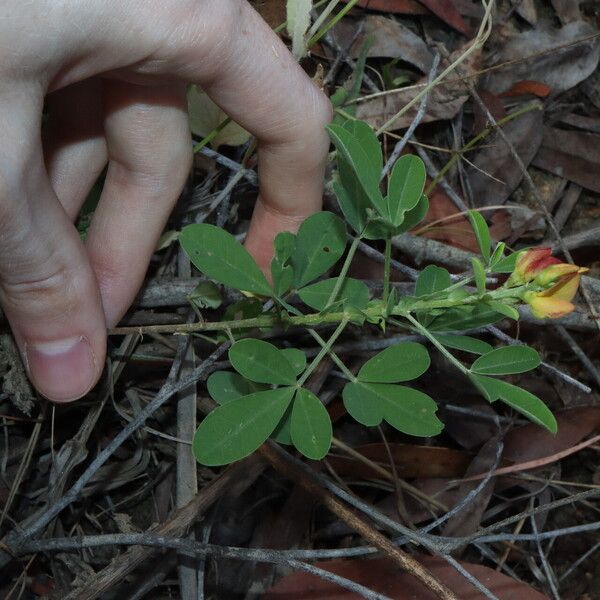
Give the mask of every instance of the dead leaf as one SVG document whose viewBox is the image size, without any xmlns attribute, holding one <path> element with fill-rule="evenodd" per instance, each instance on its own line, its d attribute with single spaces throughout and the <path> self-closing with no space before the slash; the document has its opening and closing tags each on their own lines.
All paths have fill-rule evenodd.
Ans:
<svg viewBox="0 0 600 600">
<path fill-rule="evenodd" d="M 493 476 L 471 502 L 448 520 L 443 529 L 443 535 L 455 537 L 467 536 L 477 531 L 481 524 L 481 520 L 492 496 L 495 485 L 495 479 Z M 485 474 L 495 466 L 498 449 L 499 440 L 498 436 L 494 436 L 484 444 L 467 469 L 466 477 Z M 462 482 L 459 488 L 460 495 L 457 504 L 465 498 L 474 489 L 479 485 L 479 481 L 475 482 Z"/>
<path fill-rule="evenodd" d="M 546 126 L 543 131 L 543 137 L 540 150 L 533 160 L 533 165 L 572 181 L 585 188 L 600 193 L 600 181 L 598 174 L 600 167 L 600 135 L 581 131 L 569 131 Z"/>
<path fill-rule="evenodd" d="M 340 560 L 315 563 L 316 566 L 352 580 L 395 600 L 436 600 L 437 596 L 411 575 L 402 571 L 390 560 L 383 558 L 369 559 Z M 312 575 L 302 572 L 296 572 L 284 577 L 263 596 L 263 600 L 359 600 L 359 596 Z M 493 593 L 503 600 L 549 600 L 546 596 L 527 585 L 485 566 L 462 562 L 462 566 Z M 439 580 L 445 584 L 462 600 L 479 600 L 485 597 L 442 558 L 417 555 L 415 557 Z"/>
<path fill-rule="evenodd" d="M 428 15 L 432 13 L 422 4 L 416 0 L 359 0 L 357 6 L 375 11 L 399 14 L 414 15 Z M 476 0 L 453 0 L 454 8 L 463 16 L 479 19 L 483 16 L 484 10 L 480 2 Z M 346 3 L 349 0 L 341 0 Z"/>
<path fill-rule="evenodd" d="M 502 97 L 508 97 L 528 95 L 534 95 L 541 98 L 547 97 L 551 93 L 551 88 L 545 84 L 538 81 L 528 80 L 524 80 L 515 83 L 510 89 L 499 95 Z"/>
<path fill-rule="evenodd" d="M 205 93 L 195 86 L 190 86 L 188 93 L 188 108 L 190 128 L 195 135 L 202 136 L 206 136 L 220 125 L 227 117 L 227 116 Z M 237 146 L 246 143 L 250 137 L 250 134 L 235 122 L 231 122 L 221 130 L 211 142 L 210 145 L 215 149 L 222 145 L 226 145 Z"/>
<path fill-rule="evenodd" d="M 469 25 L 464 20 L 456 8 L 451 0 L 418 0 L 423 4 L 434 14 L 448 25 L 469 38 L 472 34 L 472 31 Z"/>
<path fill-rule="evenodd" d="M 369 99 L 358 104 L 356 117 L 366 121 L 375 128 L 379 128 L 413 99 L 427 82 L 427 77 L 423 77 L 416 85 L 381 96 Z M 456 115 L 469 96 L 469 87 L 464 79 L 453 78 L 449 76 L 449 80 L 442 82 L 431 90 L 428 100 L 426 113 L 422 122 L 428 122 L 451 119 Z M 474 75 L 477 70 L 480 56 L 480 52 L 474 52 L 461 64 L 461 75 L 465 76 Z M 393 124 L 392 130 L 402 129 L 409 126 L 416 114 L 419 106 L 414 106 Z M 452 54 L 448 60 L 444 60 L 440 67 L 440 71 L 464 53 L 465 48 L 461 48 Z"/>
<path fill-rule="evenodd" d="M 286 21 L 286 4 L 285 0 L 251 0 L 251 3 L 254 8 L 269 25 L 273 29 L 279 26 Z"/>
<path fill-rule="evenodd" d="M 507 433 L 504 440 L 505 444 L 504 458 L 515 463 L 522 463 L 546 457 L 568 449 L 574 446 L 586 437 L 600 428 L 600 407 L 576 407 L 554 412 L 558 425 L 558 433 L 554 435 L 533 424 L 529 424 L 513 429 Z"/>
<path fill-rule="evenodd" d="M 472 228 L 467 218 L 462 215 L 457 215 L 457 207 L 440 187 L 436 187 L 429 197 L 430 206 L 427 215 L 417 230 L 439 220 L 443 221 L 422 232 L 418 232 L 420 236 L 444 242 L 461 249 L 473 252 L 478 252 L 478 244 Z"/>
<path fill-rule="evenodd" d="M 357 6 L 371 10 L 385 12 L 400 14 L 411 14 L 418 15 L 429 14 L 429 11 L 416 0 L 359 0 Z M 348 0 L 342 0 L 347 4 Z"/>
<path fill-rule="evenodd" d="M 358 58 L 366 37 L 373 36 L 374 42 L 366 56 L 372 58 L 382 57 L 387 58 L 398 58 L 413 65 L 423 72 L 428 73 L 431 68 L 433 56 L 425 42 L 408 28 L 398 22 L 380 15 L 368 15 L 362 20 L 363 30 L 350 48 L 349 55 L 353 58 Z M 341 48 L 348 48 L 352 41 L 359 24 L 356 20 L 347 18 L 340 21 L 333 31 L 334 39 Z"/>
<path fill-rule="evenodd" d="M 563 24 L 580 20 L 582 16 L 579 6 L 581 0 L 550 0 L 559 18 Z"/>
<path fill-rule="evenodd" d="M 597 34 L 597 29 L 585 22 L 572 22 L 560 29 L 545 30 L 540 27 L 514 36 L 503 44 L 494 58 L 494 63 L 499 64 L 510 61 L 516 61 L 505 68 L 495 70 L 487 76 L 484 83 L 486 88 L 495 93 L 502 93 L 511 88 L 517 82 L 526 79 L 533 80 L 546 84 L 555 92 L 561 92 L 570 89 L 590 76 L 597 67 L 600 57 L 600 42 L 597 36 L 580 43 L 573 44 L 576 40 L 581 40 Z M 525 61 L 521 59 L 533 55 L 537 56 Z"/>
<path fill-rule="evenodd" d="M 445 427 L 444 432 L 448 435 L 462 447 L 468 450 L 473 450 L 480 447 L 493 436 L 497 432 L 497 428 L 492 419 L 498 414 L 490 404 L 479 397 L 465 395 L 465 397 L 460 399 L 460 406 L 471 410 L 475 413 L 480 413 L 483 415 L 488 415 L 489 418 L 481 418 L 473 415 L 466 418 L 465 414 L 447 409 L 442 407 L 440 410 L 440 417 L 444 423 Z"/>
<path fill-rule="evenodd" d="M 469 179 L 472 195 L 479 205 L 490 206 L 504 203 L 522 180 L 523 175 L 509 148 L 497 132 L 485 138 L 482 143 L 484 147 L 475 154 L 467 157 L 473 164 L 466 167 L 466 173 Z M 542 110 L 535 109 L 528 112 L 504 125 L 503 132 L 512 143 L 523 163 L 528 166 L 537 152 L 542 140 Z"/>
<path fill-rule="evenodd" d="M 389 447 L 394 460 L 398 476 L 402 478 L 408 478 L 463 477 L 472 458 L 471 454 L 463 451 L 440 447 L 399 444 L 391 443 Z M 366 464 L 346 455 L 330 454 L 327 459 L 339 475 L 349 475 L 368 478 L 373 478 L 377 473 Z M 380 442 L 356 447 L 356 451 L 385 469 L 389 469 L 389 457 L 384 444 Z"/>
<path fill-rule="evenodd" d="M 478 93 L 482 101 L 497 122 L 506 116 L 506 110 L 503 102 L 499 96 L 481 88 Z M 487 115 L 476 101 L 473 105 L 474 120 L 473 127 L 473 135 L 477 135 L 480 133 L 490 125 Z"/>
<path fill-rule="evenodd" d="M 525 20 L 531 25 L 535 25 L 538 19 L 537 15 L 537 11 L 533 0 L 512 0 L 512 3 L 515 8 L 516 12 Z"/>
</svg>

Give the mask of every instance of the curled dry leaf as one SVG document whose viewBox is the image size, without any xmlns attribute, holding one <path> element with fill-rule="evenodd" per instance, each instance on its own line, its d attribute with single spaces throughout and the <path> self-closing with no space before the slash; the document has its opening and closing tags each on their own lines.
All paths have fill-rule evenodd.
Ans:
<svg viewBox="0 0 600 600">
<path fill-rule="evenodd" d="M 430 590 L 408 573 L 402 571 L 390 560 L 383 558 L 370 559 L 340 560 L 316 563 L 316 566 L 352 580 L 365 586 L 372 590 L 396 600 L 436 600 L 437 596 Z M 284 577 L 263 596 L 263 600 L 356 600 L 358 596 L 333 584 L 303 572 L 298 572 Z M 504 600 L 548 600 L 546 596 L 527 585 L 485 566 L 462 562 L 462 566 L 498 597 Z M 467 580 L 442 558 L 416 554 L 415 558 L 438 579 L 450 588 L 461 600 L 479 600 L 484 597 Z"/>
<path fill-rule="evenodd" d="M 430 92 L 423 122 L 428 122 L 451 119 L 456 115 L 469 96 L 469 86 L 464 77 L 469 77 L 471 81 L 475 81 L 474 75 L 477 71 L 480 57 L 480 53 L 476 50 L 461 65 L 461 78 L 457 77 L 456 73 L 451 73 L 446 80 L 433 88 Z M 374 127 L 379 128 L 411 101 L 427 82 L 426 75 L 415 85 L 405 89 L 401 88 L 388 94 L 372 98 L 358 104 L 356 117 L 366 121 Z M 393 124 L 392 130 L 402 129 L 409 126 L 418 111 L 418 106 L 414 106 Z M 440 72 L 447 66 L 466 51 L 464 47 L 455 52 L 440 67 Z"/>
<path fill-rule="evenodd" d="M 429 72 L 433 60 L 433 56 L 427 45 L 421 38 L 399 22 L 380 15 L 367 15 L 361 22 L 351 19 L 344 19 L 337 24 L 333 31 L 334 39 L 341 48 L 349 48 L 349 54 L 353 59 L 358 57 L 365 40 L 368 36 L 372 36 L 374 41 L 367 54 L 368 58 L 397 58 L 413 65 L 423 72 Z M 362 32 L 352 44 L 356 30 L 362 23 Z"/>
<path fill-rule="evenodd" d="M 495 485 L 495 479 L 493 476 L 474 499 L 462 510 L 454 515 L 448 520 L 443 529 L 443 535 L 457 537 L 466 536 L 475 532 L 481 524 L 481 520 L 492 496 Z M 499 438 L 495 435 L 484 444 L 467 469 L 466 476 L 485 474 L 494 467 L 498 450 Z M 479 485 L 479 481 L 468 481 L 461 483 L 459 489 L 460 496 L 457 503 L 467 497 L 469 493 Z"/>
<path fill-rule="evenodd" d="M 587 22 L 572 22 L 560 29 L 545 30 L 540 27 L 514 36 L 503 44 L 494 58 L 494 64 L 516 61 L 503 68 L 492 71 L 484 81 L 485 88 L 496 93 L 502 93 L 510 89 L 516 82 L 526 79 L 538 81 L 550 87 L 554 93 L 568 90 L 588 78 L 597 67 L 600 57 L 600 38 L 593 36 L 599 32 Z M 572 44 L 579 40 L 585 40 L 580 43 Z M 531 56 L 531 60 L 522 60 Z"/>
</svg>

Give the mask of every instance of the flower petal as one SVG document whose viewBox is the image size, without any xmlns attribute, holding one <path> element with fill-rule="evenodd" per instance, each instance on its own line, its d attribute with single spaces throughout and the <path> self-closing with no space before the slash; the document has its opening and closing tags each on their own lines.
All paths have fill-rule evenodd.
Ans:
<svg viewBox="0 0 600 600">
<path fill-rule="evenodd" d="M 557 283 L 556 282 L 553 286 L 539 294 L 540 297 L 554 298 L 556 299 L 570 301 L 573 299 L 577 292 L 580 281 L 580 276 L 578 272 L 563 276 Z"/>
<path fill-rule="evenodd" d="M 573 311 L 575 307 L 572 303 L 566 300 L 549 297 L 536 296 L 529 301 L 532 313 L 537 319 L 551 318 L 555 319 L 566 315 Z"/>
</svg>

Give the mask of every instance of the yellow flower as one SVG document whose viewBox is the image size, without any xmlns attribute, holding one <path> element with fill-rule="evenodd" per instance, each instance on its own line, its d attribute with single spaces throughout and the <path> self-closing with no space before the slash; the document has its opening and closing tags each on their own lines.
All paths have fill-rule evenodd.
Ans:
<svg viewBox="0 0 600 600">
<path fill-rule="evenodd" d="M 561 263 L 552 265 L 536 277 L 535 282 L 541 285 L 552 285 L 546 289 L 538 292 L 528 291 L 523 296 L 524 301 L 530 305 L 532 313 L 536 318 L 559 318 L 573 311 L 575 307 L 572 302 L 580 282 L 580 274 L 587 271 L 587 269 Z"/>
<path fill-rule="evenodd" d="M 515 268 L 508 281 L 508 286 L 521 285 L 529 282 L 533 280 L 546 269 L 552 265 L 560 264 L 559 260 L 551 256 L 552 248 L 535 248 L 522 251 L 517 258 Z"/>
</svg>

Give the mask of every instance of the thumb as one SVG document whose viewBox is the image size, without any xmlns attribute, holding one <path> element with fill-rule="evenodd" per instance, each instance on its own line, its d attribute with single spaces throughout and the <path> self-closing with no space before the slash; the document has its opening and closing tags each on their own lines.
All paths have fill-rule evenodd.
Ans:
<svg viewBox="0 0 600 600">
<path fill-rule="evenodd" d="M 0 147 L 0 270 L 0 303 L 10 324 L 32 383 L 40 393 L 52 400 L 62 402 L 77 399 L 89 391 L 101 374 L 105 354 L 106 330 L 98 287 L 80 238 L 52 190 L 44 167 L 39 144 L 33 143 L 34 151 L 14 163 L 14 154 L 8 161 Z"/>
</svg>

